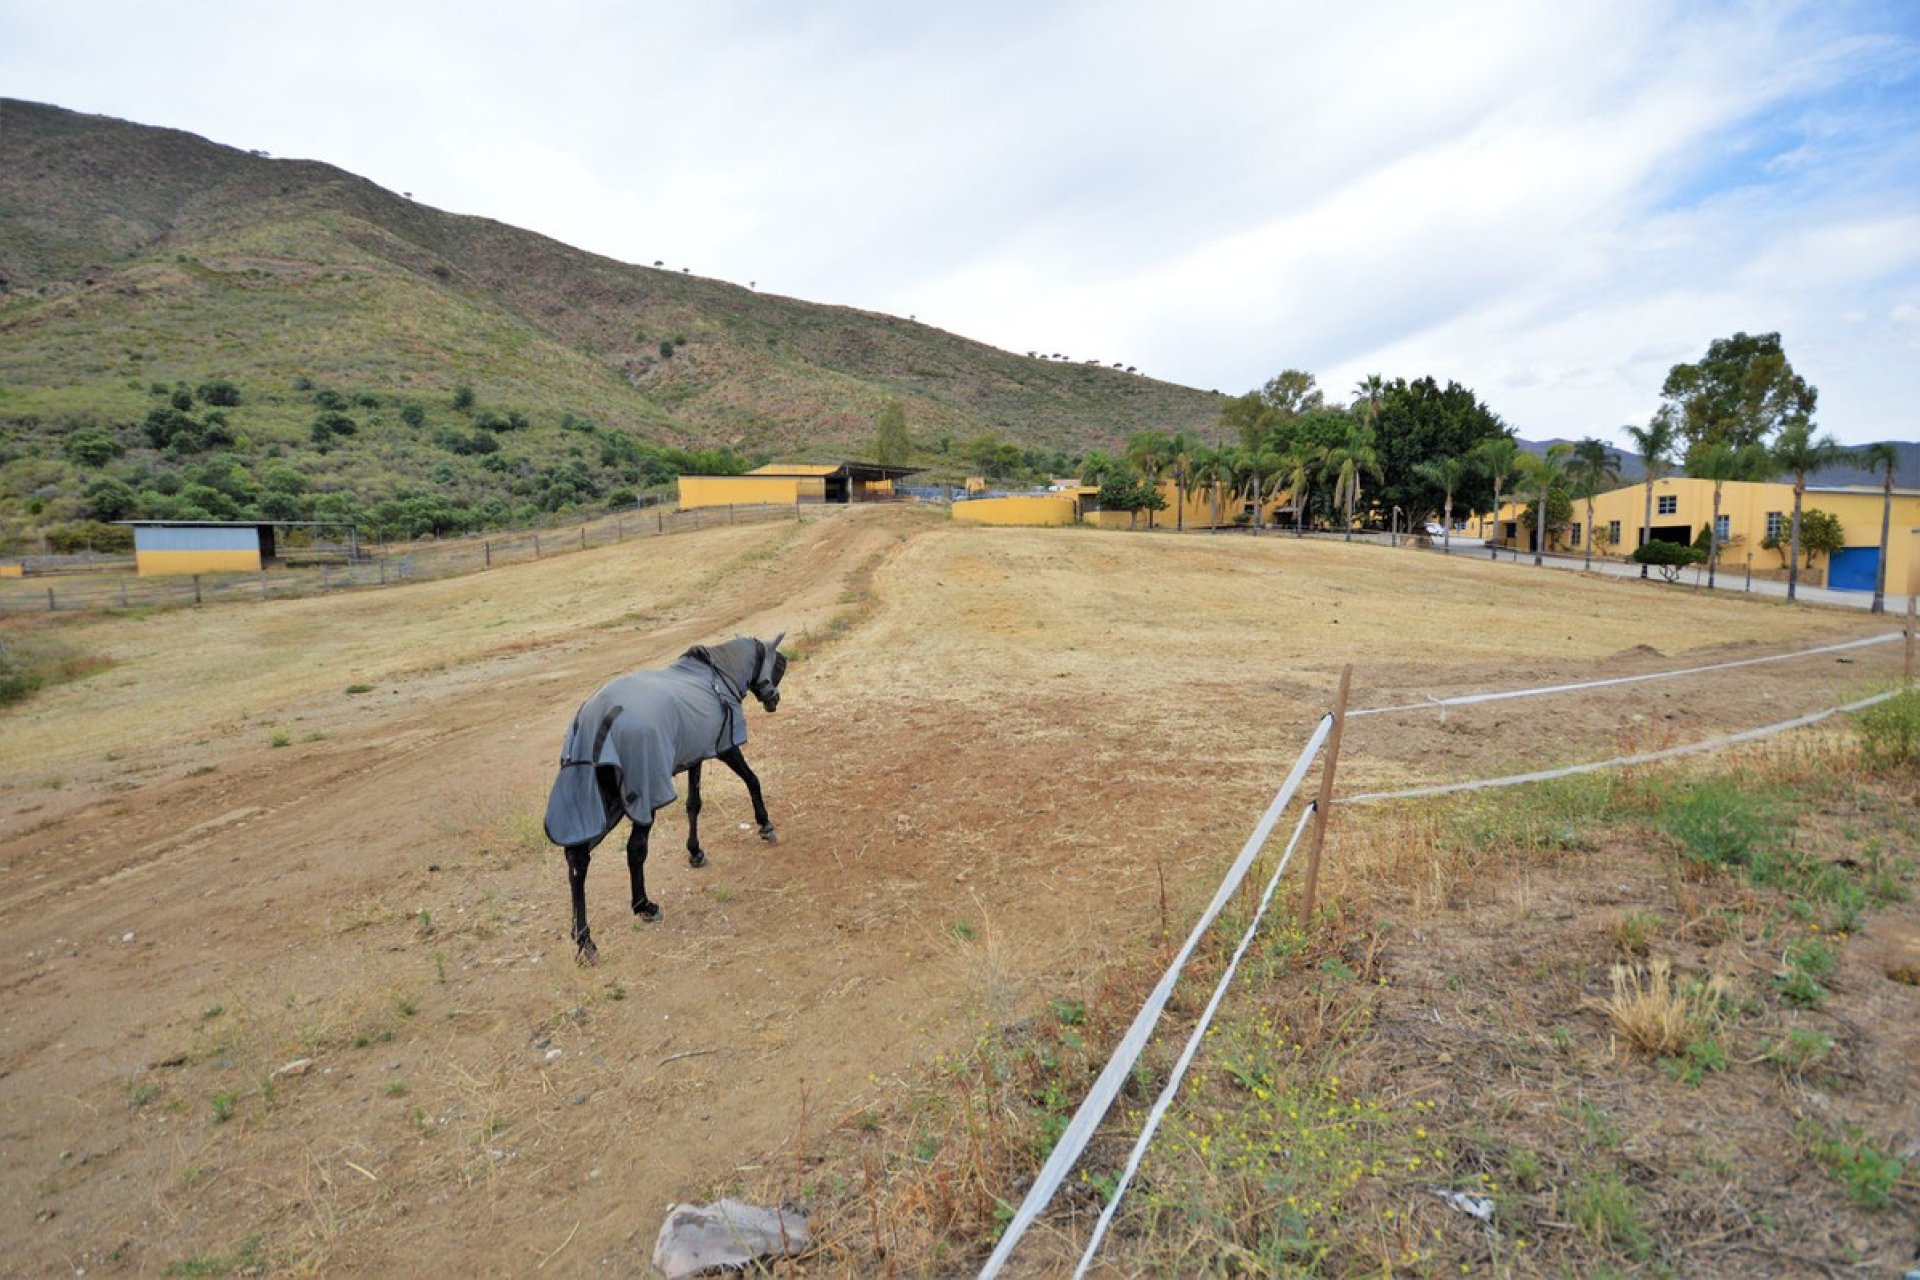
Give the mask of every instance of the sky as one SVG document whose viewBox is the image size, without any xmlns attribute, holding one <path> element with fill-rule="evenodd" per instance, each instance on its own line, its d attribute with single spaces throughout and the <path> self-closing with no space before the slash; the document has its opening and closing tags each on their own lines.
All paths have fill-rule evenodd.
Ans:
<svg viewBox="0 0 1920 1280">
<path fill-rule="evenodd" d="M 781 294 L 904 316 L 1008 349 L 1127 364 L 1165 380 L 1237 394 L 1297 367 L 1343 402 L 1366 374 L 1462 382 L 1527 438 L 1623 437 L 1653 414 L 1667 370 L 1734 332 L 1780 332 L 1793 367 L 1819 390 L 1818 425 L 1847 444 L 1920 437 L 1920 0 L 1710 3 L 1699 0 L 1305 0 L 1060 3 L 564 0 L 517 4 L 469 0 L 0 0 L 0 94 L 189 131 L 234 146 L 329 162 L 441 209 L 496 218 L 626 262 L 656 263 Z"/>
</svg>

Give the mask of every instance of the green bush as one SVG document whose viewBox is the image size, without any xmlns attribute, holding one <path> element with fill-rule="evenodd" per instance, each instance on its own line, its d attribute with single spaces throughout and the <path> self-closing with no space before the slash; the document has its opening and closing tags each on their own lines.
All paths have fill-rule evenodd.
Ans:
<svg viewBox="0 0 1920 1280">
<path fill-rule="evenodd" d="M 1696 867 L 1748 866 L 1771 841 L 1775 822 L 1762 800 L 1724 779 L 1700 783 L 1666 806 L 1662 814 L 1662 826 L 1680 843 L 1683 856 Z"/>
<path fill-rule="evenodd" d="M 1870 767 L 1881 769 L 1911 769 L 1920 764 L 1920 690 L 1909 689 L 1856 714 L 1854 721 L 1861 738 L 1863 756 Z"/>
<path fill-rule="evenodd" d="M 213 378 L 201 384 L 197 389 L 197 395 L 200 401 L 211 406 L 233 407 L 241 404 L 241 396 L 238 388 L 229 380 L 222 378 Z"/>
<path fill-rule="evenodd" d="M 463 383 L 456 386 L 452 395 L 452 407 L 458 411 L 465 412 L 472 409 L 476 400 L 475 392 L 471 386 Z"/>
<path fill-rule="evenodd" d="M 75 432 L 64 441 L 62 451 L 69 460 L 83 467 L 98 468 L 124 452 L 124 448 L 113 436 L 97 428 L 86 428 Z"/>
<path fill-rule="evenodd" d="M 1676 581 L 1681 568 L 1704 562 L 1708 556 L 1704 549 L 1689 545 L 1655 540 L 1643 544 L 1634 550 L 1631 558 L 1637 563 L 1655 567 L 1667 581 Z"/>
</svg>

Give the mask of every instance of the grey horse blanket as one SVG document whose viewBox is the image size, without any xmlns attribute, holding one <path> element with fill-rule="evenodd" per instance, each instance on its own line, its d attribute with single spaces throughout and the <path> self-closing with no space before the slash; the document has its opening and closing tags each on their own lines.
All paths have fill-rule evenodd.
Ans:
<svg viewBox="0 0 1920 1280">
<path fill-rule="evenodd" d="M 559 772 L 551 790 L 544 823 L 547 837 L 557 845 L 590 844 L 601 840 L 624 816 L 640 824 L 651 824 L 653 812 L 678 799 L 672 776 L 696 763 L 746 743 L 747 735 L 742 699 L 754 682 L 766 679 L 775 648 L 750 637 L 739 637 L 717 646 L 696 646 L 667 668 L 635 672 L 612 680 L 592 695 L 576 713 L 563 747 Z"/>
</svg>

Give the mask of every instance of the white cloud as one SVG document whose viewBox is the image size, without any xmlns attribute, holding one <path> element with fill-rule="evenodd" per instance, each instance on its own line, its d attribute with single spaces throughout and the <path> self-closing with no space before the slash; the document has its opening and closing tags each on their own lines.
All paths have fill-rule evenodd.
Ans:
<svg viewBox="0 0 1920 1280">
<path fill-rule="evenodd" d="M 296 9 L 225 0 L 153 5 L 124 0 L 0 0 L 0 80 L 8 93 L 190 129 L 233 144 L 328 160 L 426 202 L 515 223 L 627 261 L 665 262 L 782 293 L 891 311 L 1005 346 L 1122 361 L 1177 381 L 1238 392 L 1289 366 L 1313 369 L 1337 393 L 1366 372 L 1467 382 L 1524 432 L 1576 435 L 1645 419 L 1667 367 L 1737 329 L 1782 331 L 1795 364 L 1821 387 L 1824 423 L 1855 440 L 1895 433 L 1907 392 L 1886 365 L 1907 358 L 1894 330 L 1847 324 L 1846 314 L 1891 315 L 1920 287 L 1915 24 L 1869 4 L 1699 5 L 1678 0 L 1253 5 L 1232 3 L 901 6 L 862 0 L 806 8 L 753 0 L 690 6 L 585 0 L 542 6 L 354 1 Z"/>
</svg>

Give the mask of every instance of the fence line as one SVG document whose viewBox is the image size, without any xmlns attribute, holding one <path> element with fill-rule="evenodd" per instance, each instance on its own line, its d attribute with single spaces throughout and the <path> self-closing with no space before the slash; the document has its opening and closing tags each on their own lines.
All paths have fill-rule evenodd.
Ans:
<svg viewBox="0 0 1920 1280">
<path fill-rule="evenodd" d="M 1308 821 L 1318 813 L 1318 801 L 1308 803 L 1269 881 L 1252 918 L 1230 960 L 1217 981 L 1211 999 L 1196 1022 L 1165 1086 L 1150 1110 L 1121 1175 L 1075 1271 L 1075 1280 L 1085 1275 L 1164 1115 L 1171 1105 L 1200 1046 L 1204 1036 L 1262 922 Z"/>
<path fill-rule="evenodd" d="M 1059 1139 L 979 1275 L 986 1280 L 999 1274 L 1022 1236 L 1048 1204 L 1093 1135 L 1155 1029 L 1180 974 L 1201 939 L 1242 882 L 1331 731 L 1335 718 L 1330 714 L 1321 718 L 1305 747 L 1187 939 L 1133 1021 Z"/>
<path fill-rule="evenodd" d="M 1650 673 L 1550 686 L 1480 693 L 1352 711 L 1351 716 L 1359 717 L 1540 696 L 1649 681 L 1750 666 L 1854 649 L 1885 643 L 1904 638 L 1905 631 L 1892 631 L 1875 636 L 1784 653 Z"/>
<path fill-rule="evenodd" d="M 159 581 L 125 575 L 114 582 L 62 587 L 24 578 L 20 587 L 0 590 L 0 612 L 39 612 L 185 605 L 236 599 L 263 599 L 450 576 L 641 538 L 722 526 L 800 517 L 798 506 L 756 504 L 673 512 L 640 510 L 573 526 L 396 545 L 371 552 L 371 558 L 311 569 L 280 569 L 249 574 L 211 574 Z"/>
<path fill-rule="evenodd" d="M 1763 739 L 1794 729 L 1818 723 L 1835 715 L 1861 710 L 1891 699 L 1901 691 L 1896 689 L 1772 724 L 1666 749 L 1534 772 L 1466 782 L 1405 789 L 1400 791 L 1364 793 L 1343 798 L 1343 803 L 1356 804 L 1443 795 L 1477 790 L 1500 788 L 1552 780 L 1568 776 L 1671 759 Z"/>
</svg>

